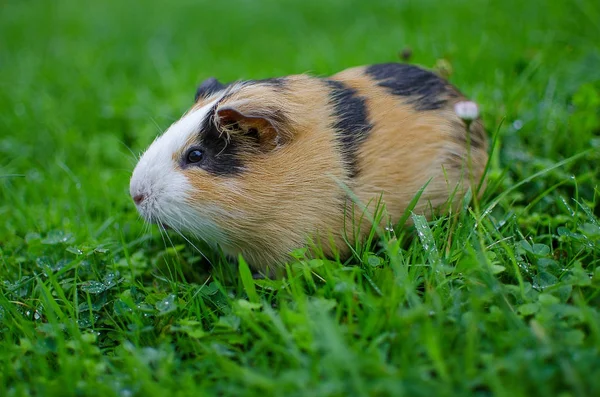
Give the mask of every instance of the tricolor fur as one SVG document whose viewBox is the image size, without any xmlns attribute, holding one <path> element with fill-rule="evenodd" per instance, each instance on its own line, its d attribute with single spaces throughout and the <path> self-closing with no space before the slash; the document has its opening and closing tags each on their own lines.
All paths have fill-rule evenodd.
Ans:
<svg viewBox="0 0 600 397">
<path fill-rule="evenodd" d="M 142 157 L 132 176 L 131 193 L 135 198 L 140 212 L 147 221 L 161 223 L 221 247 L 226 253 L 234 256 L 240 253 L 258 270 L 273 268 L 289 259 L 289 252 L 304 245 L 310 237 L 322 245 L 328 255 L 332 253 L 331 240 L 342 255 L 348 252 L 344 237 L 352 243 L 355 237 L 362 238 L 372 225 L 364 221 L 356 234 L 348 229 L 352 197 L 371 211 L 381 195 L 390 221 L 396 223 L 418 190 L 429 182 L 414 211 L 428 214 L 431 208 L 443 208 L 452 194 L 457 202 L 472 181 L 479 182 L 487 159 L 487 143 L 483 127 L 478 120 L 474 121 L 467 137 L 466 126 L 453 111 L 454 103 L 465 99 L 458 90 L 436 75 L 412 65 L 384 64 L 349 69 L 328 78 L 299 75 L 263 80 L 237 82 L 225 85 L 214 79 L 207 80 L 198 89 L 195 105 L 152 144 Z M 199 163 L 189 163 L 186 157 L 194 148 L 203 154 Z"/>
</svg>

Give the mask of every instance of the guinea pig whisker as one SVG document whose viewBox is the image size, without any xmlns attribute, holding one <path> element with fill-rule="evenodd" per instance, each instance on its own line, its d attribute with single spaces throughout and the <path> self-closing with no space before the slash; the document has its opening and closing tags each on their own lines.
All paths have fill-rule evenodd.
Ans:
<svg viewBox="0 0 600 397">
<path fill-rule="evenodd" d="M 142 235 L 149 234 L 150 232 L 150 224 L 146 222 L 143 222 L 144 227 L 143 225 Z M 141 214 L 140 217 L 141 219 Z"/>
<path fill-rule="evenodd" d="M 178 234 L 189 244 L 212 266 L 213 265 L 209 258 L 195 245 L 184 235 L 182 233 L 175 229 L 172 229 Z"/>
<path fill-rule="evenodd" d="M 165 235 L 164 231 L 160 225 L 159 226 L 158 228 L 161 238 L 163 241 L 164 246 L 166 247 L 168 246 L 166 241 L 165 238 L 164 233 Z"/>
<path fill-rule="evenodd" d="M 164 132 L 164 131 L 153 117 L 150 117 L 151 121 L 153 122 L 159 133 L 159 134 L 163 134 Z"/>
<path fill-rule="evenodd" d="M 164 234 L 169 242 L 171 246 L 174 250 L 177 258 L 179 258 L 179 253 L 178 255 L 176 248 L 175 250 L 175 245 L 171 238 L 170 238 L 169 234 L 165 228 L 161 225 L 160 227 L 162 230 Z"/>
<path fill-rule="evenodd" d="M 158 209 L 158 216 L 159 222 L 157 222 L 161 231 L 161 236 L 164 231 L 174 249 L 175 247 L 166 230 L 163 225 L 165 223 L 170 225 L 171 230 L 175 231 L 179 235 L 199 253 L 208 263 L 212 265 L 212 264 L 208 257 L 195 245 L 183 234 L 173 225 L 176 225 L 175 218 L 162 209 Z M 193 226 L 191 222 L 186 218 L 188 217 L 182 216 L 179 222 L 183 222 L 185 227 L 189 229 L 193 230 Z M 163 239 L 164 242 L 164 236 Z"/>
<path fill-rule="evenodd" d="M 174 243 L 170 237 L 168 232 L 164 226 L 162 222 L 158 222 L 158 228 L 164 243 L 165 247 L 168 247 L 167 241 L 167 239 L 170 244 L 171 247 L 175 249 L 175 243 L 174 245 Z M 179 255 L 176 250 L 175 250 L 176 256 L 179 260 Z M 165 214 L 160 214 L 163 215 Z"/>
<path fill-rule="evenodd" d="M 135 162 L 131 165 L 135 165 L 138 161 L 139 163 L 140 155 L 136 155 L 130 147 L 123 141 L 119 141 L 131 154 Z"/>
</svg>

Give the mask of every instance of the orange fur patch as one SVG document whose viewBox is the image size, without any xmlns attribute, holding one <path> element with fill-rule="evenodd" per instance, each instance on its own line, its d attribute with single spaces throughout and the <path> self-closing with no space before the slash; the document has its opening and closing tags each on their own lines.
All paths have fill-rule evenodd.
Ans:
<svg viewBox="0 0 600 397">
<path fill-rule="evenodd" d="M 355 179 L 348 178 L 334 128 L 335 118 L 327 86 L 319 79 L 303 75 L 287 77 L 284 89 L 262 84 L 251 84 L 233 91 L 218 107 L 231 106 L 245 114 L 253 114 L 278 109 L 284 113 L 285 124 L 275 126 L 282 140 L 267 152 L 240 151 L 245 172 L 233 177 L 212 175 L 198 168 L 188 168 L 183 171 L 195 190 L 189 201 L 193 207 L 206 209 L 203 215 L 209 217 L 227 235 L 221 243 L 225 252 L 234 255 L 241 252 L 256 269 L 267 269 L 288 260 L 289 251 L 304 245 L 308 238 L 316 236 L 327 254 L 332 254 L 331 238 L 342 255 L 349 253 L 343 238 L 355 242 L 353 233 L 344 236 L 344 227 L 352 223 L 344 219 L 344 213 L 352 208 L 347 189 L 372 212 L 376 201 L 382 194 L 389 220 L 397 222 L 416 193 L 430 181 L 414 211 L 430 215 L 429 208 L 444 208 L 449 198 L 456 192 L 455 204 L 473 183 L 479 182 L 487 160 L 487 147 L 484 130 L 479 120 L 471 124 L 472 133 L 483 143 L 478 149 L 464 145 L 466 133 L 464 124 L 454 113 L 452 105 L 462 97 L 448 99 L 446 106 L 438 110 L 416 111 L 407 98 L 391 95 L 364 73 L 364 66 L 346 70 L 332 77 L 357 91 L 365 100 L 372 128 L 356 154 L 361 172 Z M 357 236 L 363 239 L 371 225 L 364 221 Z M 215 98 L 210 98 L 197 102 L 193 108 L 199 108 Z"/>
</svg>

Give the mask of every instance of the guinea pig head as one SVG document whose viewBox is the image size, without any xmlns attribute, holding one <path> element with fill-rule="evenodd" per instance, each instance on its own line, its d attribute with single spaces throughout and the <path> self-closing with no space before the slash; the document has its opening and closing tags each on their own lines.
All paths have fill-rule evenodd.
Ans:
<svg viewBox="0 0 600 397">
<path fill-rule="evenodd" d="M 197 97 L 198 101 L 185 115 L 154 141 L 140 159 L 133 173 L 130 184 L 130 192 L 139 212 L 146 221 L 168 226 L 181 233 L 190 234 L 209 243 L 232 247 L 239 245 L 240 236 L 235 235 L 237 229 L 250 229 L 249 222 L 260 222 L 260 216 L 251 208 L 265 204 L 260 202 L 260 194 L 269 195 L 267 184 L 259 188 L 261 178 L 279 171 L 269 168 L 269 156 L 283 148 L 294 139 L 294 129 L 287 114 L 285 103 L 279 99 L 277 91 L 268 85 L 238 83 L 227 86 L 217 86 Z"/>
</svg>

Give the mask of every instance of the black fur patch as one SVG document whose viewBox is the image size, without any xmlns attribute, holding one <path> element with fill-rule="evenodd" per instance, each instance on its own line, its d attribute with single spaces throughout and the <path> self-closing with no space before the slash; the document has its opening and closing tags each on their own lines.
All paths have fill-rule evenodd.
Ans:
<svg viewBox="0 0 600 397">
<path fill-rule="evenodd" d="M 188 149 L 183 155 L 181 162 L 182 168 L 193 167 L 198 167 L 212 174 L 220 176 L 232 176 L 237 175 L 244 171 L 244 166 L 240 157 L 240 153 L 243 146 L 248 151 L 247 146 L 252 144 L 252 136 L 247 134 L 243 143 L 239 138 L 233 137 L 229 139 L 217 129 L 214 119 L 217 103 L 207 115 L 198 134 L 197 143 Z M 252 84 L 264 84 L 275 87 L 276 89 L 285 88 L 286 78 L 273 78 L 261 80 L 253 80 L 241 81 L 225 84 L 220 83 L 216 78 L 209 78 L 199 86 L 196 95 L 196 101 L 202 97 L 206 98 L 217 92 L 226 90 L 234 84 L 241 83 L 241 87 Z M 187 153 L 194 148 L 203 151 L 203 158 L 199 163 L 188 164 L 186 160 Z M 274 110 L 265 116 L 280 124 L 287 122 L 285 115 L 280 111 Z M 235 92 L 227 92 L 218 102 L 223 102 Z"/>
<path fill-rule="evenodd" d="M 227 140 L 225 134 L 221 134 L 214 123 L 215 106 L 209 113 L 200 129 L 198 136 L 198 143 L 187 149 L 181 160 L 182 168 L 194 167 L 198 167 L 214 175 L 221 176 L 234 176 L 240 174 L 244 169 L 242 162 L 239 156 L 239 147 L 238 142 L 234 139 Z M 203 158 L 199 163 L 188 164 L 186 160 L 187 154 L 191 149 L 197 149 L 203 151 Z"/>
<path fill-rule="evenodd" d="M 446 98 L 458 95 L 451 89 L 446 81 L 433 73 L 412 65 L 395 63 L 382 64 L 372 65 L 366 68 L 366 74 L 378 81 L 379 86 L 387 88 L 391 94 L 400 96 L 413 97 L 409 99 L 409 103 L 413 104 L 417 110 L 433 110 L 441 108 L 446 105 Z"/>
<path fill-rule="evenodd" d="M 341 82 L 333 80 L 324 80 L 330 88 L 330 100 L 334 107 L 335 115 L 337 120 L 333 126 L 337 131 L 337 139 L 341 142 L 344 158 L 350 168 L 350 176 L 355 177 L 359 171 L 357 161 L 357 153 L 361 144 L 367 137 L 372 127 L 368 120 L 368 113 L 364 98 L 358 95 L 355 89 L 349 88 Z"/>
<path fill-rule="evenodd" d="M 200 97 L 206 98 L 215 93 L 219 91 L 223 90 L 227 88 L 228 84 L 223 84 L 219 82 L 216 78 L 210 77 L 200 84 L 200 85 L 197 89 L 195 96 L 195 102 L 197 102 Z"/>
<path fill-rule="evenodd" d="M 276 88 L 283 88 L 287 85 L 286 84 L 287 81 L 285 77 L 279 77 L 275 78 L 271 78 L 256 80 L 249 80 L 245 81 L 245 83 L 252 84 L 263 84 L 275 87 Z"/>
<path fill-rule="evenodd" d="M 249 85 L 262 84 L 274 87 L 276 91 L 277 90 L 282 90 L 286 88 L 287 79 L 283 77 L 278 78 L 271 78 L 259 80 L 244 80 L 236 81 L 224 85 L 220 83 L 223 90 L 228 88 L 233 85 L 237 84 L 237 90 L 233 91 L 229 91 L 225 93 L 220 100 L 221 101 L 225 100 L 234 95 L 236 91 L 244 87 Z"/>
</svg>

